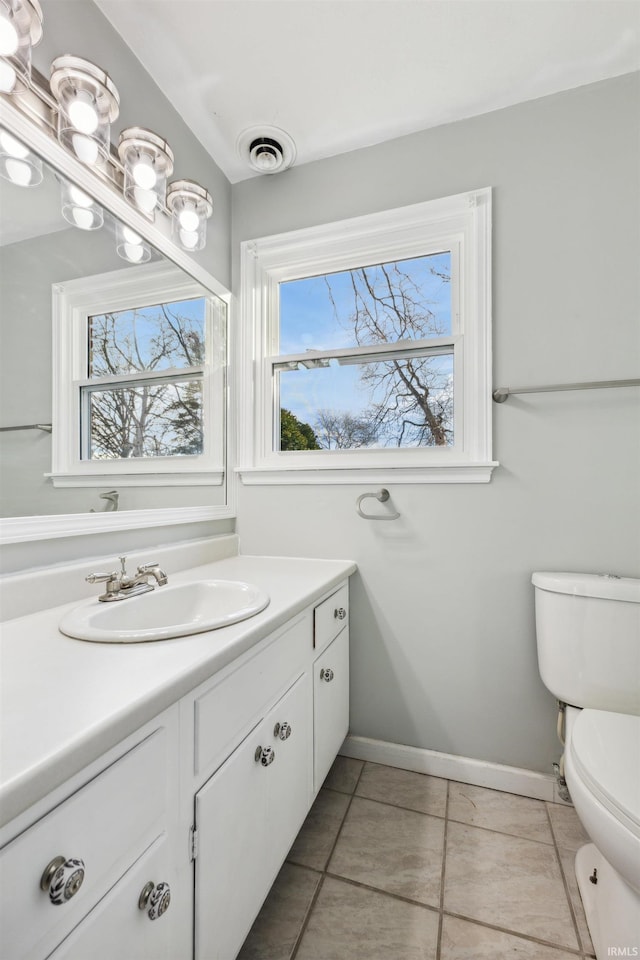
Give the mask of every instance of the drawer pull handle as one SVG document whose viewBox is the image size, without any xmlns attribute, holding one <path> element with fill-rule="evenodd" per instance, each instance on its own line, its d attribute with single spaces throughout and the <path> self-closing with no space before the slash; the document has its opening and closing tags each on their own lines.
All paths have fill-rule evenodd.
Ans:
<svg viewBox="0 0 640 960">
<path fill-rule="evenodd" d="M 257 746 L 254 756 L 255 762 L 260 764 L 265 767 L 269 766 L 275 760 L 275 751 L 269 746 L 265 747 Z"/>
<path fill-rule="evenodd" d="M 346 619 L 347 613 L 346 609 L 343 607 L 334 609 L 334 618 L 341 621 Z"/>
<path fill-rule="evenodd" d="M 274 727 L 274 737 L 279 739 L 283 741 L 289 738 L 292 732 L 292 728 L 290 724 L 286 722 L 281 723 L 276 723 Z"/>
<path fill-rule="evenodd" d="M 334 671 L 330 668 L 323 668 L 320 672 L 320 680 L 323 680 L 327 682 L 331 682 L 334 678 Z"/>
<path fill-rule="evenodd" d="M 41 877 L 40 886 L 43 891 L 48 893 L 51 903 L 55 905 L 62 905 L 69 901 L 78 891 L 83 882 L 85 874 L 85 866 L 82 860 L 75 858 L 66 859 L 62 856 L 58 856 L 49 862 Z"/>
<path fill-rule="evenodd" d="M 138 902 L 138 908 L 141 910 L 147 910 L 147 915 L 151 920 L 155 920 L 164 914 L 167 910 L 170 904 L 171 897 L 169 884 L 165 882 L 161 882 L 156 885 L 150 881 L 142 889 Z"/>
</svg>

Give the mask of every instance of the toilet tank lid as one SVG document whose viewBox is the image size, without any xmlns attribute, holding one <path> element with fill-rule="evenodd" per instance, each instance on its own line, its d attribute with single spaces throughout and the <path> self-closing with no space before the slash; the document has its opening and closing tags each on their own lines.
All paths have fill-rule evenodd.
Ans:
<svg viewBox="0 0 640 960">
<path fill-rule="evenodd" d="M 532 576 L 532 582 L 535 587 L 552 592 L 588 597 L 628 601 L 640 603 L 640 579 L 618 577 L 606 574 L 592 574 L 557 572 L 534 572 Z"/>
</svg>

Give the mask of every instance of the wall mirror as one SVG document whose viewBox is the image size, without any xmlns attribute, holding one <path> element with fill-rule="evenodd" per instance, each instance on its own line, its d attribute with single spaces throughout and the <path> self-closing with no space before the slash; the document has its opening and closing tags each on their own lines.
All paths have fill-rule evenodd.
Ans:
<svg viewBox="0 0 640 960">
<path fill-rule="evenodd" d="M 3 104 L 1 113 L 0 250 L 0 543 L 210 520 L 234 515 L 228 494 L 226 397 L 228 292 L 196 262 L 172 243 L 164 226 L 151 223 L 122 199 L 113 187 L 82 166 L 11 105 Z M 16 142 L 29 150 L 39 169 L 28 186 Z"/>
</svg>

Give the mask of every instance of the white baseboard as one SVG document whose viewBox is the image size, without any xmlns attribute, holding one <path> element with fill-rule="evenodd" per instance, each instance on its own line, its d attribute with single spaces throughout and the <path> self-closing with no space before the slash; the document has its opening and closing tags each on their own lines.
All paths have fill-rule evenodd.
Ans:
<svg viewBox="0 0 640 960">
<path fill-rule="evenodd" d="M 564 802 L 557 796 L 555 777 L 525 769 L 399 744 L 357 736 L 348 735 L 340 751 L 342 755 L 474 785 L 486 787 L 536 799 L 554 802 Z"/>
</svg>

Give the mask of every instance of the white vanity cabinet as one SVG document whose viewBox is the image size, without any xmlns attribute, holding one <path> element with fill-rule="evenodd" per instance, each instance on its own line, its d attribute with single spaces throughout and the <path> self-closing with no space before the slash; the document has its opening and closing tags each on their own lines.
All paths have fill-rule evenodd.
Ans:
<svg viewBox="0 0 640 960">
<path fill-rule="evenodd" d="M 34 797 L 34 805 L 0 830 L 0 959 L 9 960 L 234 960 L 297 834 L 348 730 L 348 589 L 346 581 L 326 593 L 187 693 L 147 724 L 46 797 Z M 64 863 L 62 882 L 56 875 L 56 862 Z M 189 638 L 178 641 L 185 650 Z"/>
</svg>

